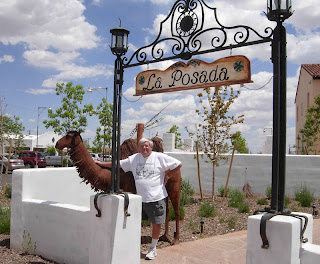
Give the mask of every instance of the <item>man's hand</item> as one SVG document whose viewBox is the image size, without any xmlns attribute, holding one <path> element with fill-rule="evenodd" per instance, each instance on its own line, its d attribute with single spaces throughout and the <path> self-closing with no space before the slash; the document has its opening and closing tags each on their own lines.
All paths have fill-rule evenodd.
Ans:
<svg viewBox="0 0 320 264">
<path fill-rule="evenodd" d="M 166 174 L 164 180 L 164 185 L 166 185 L 168 180 L 169 180 L 169 178 L 168 174 Z"/>
<path fill-rule="evenodd" d="M 98 165 L 103 168 L 111 168 L 111 161 L 107 162 L 103 162 L 95 160 L 93 161 Z"/>
</svg>

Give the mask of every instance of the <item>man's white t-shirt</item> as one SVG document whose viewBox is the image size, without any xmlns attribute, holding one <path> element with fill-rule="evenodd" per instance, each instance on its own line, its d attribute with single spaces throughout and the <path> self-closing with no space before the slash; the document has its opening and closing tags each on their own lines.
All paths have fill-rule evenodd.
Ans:
<svg viewBox="0 0 320 264">
<path fill-rule="evenodd" d="M 146 158 L 144 158 L 141 153 L 138 153 L 130 156 L 126 159 L 120 160 L 120 164 L 122 168 L 125 172 L 132 171 L 134 176 L 137 194 L 142 196 L 142 202 L 146 203 L 158 201 L 168 196 L 164 183 L 165 171 L 174 169 L 182 163 L 180 161 L 165 154 L 158 152 L 153 152 Z"/>
</svg>

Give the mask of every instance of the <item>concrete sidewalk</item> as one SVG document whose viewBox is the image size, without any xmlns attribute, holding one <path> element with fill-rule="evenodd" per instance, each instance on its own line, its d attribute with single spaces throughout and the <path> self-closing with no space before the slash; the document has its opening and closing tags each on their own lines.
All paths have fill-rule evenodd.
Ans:
<svg viewBox="0 0 320 264">
<path fill-rule="evenodd" d="M 179 245 L 157 249 L 158 256 L 150 263 L 156 264 L 210 264 L 245 264 L 246 262 L 247 230 L 237 232 L 198 240 L 189 242 L 181 243 Z M 313 244 L 317 244 L 320 245 L 320 219 L 314 219 L 313 224 Z M 148 260 L 141 259 L 141 263 L 149 263 L 151 262 Z M 141 255 L 144 259 L 144 254 Z"/>
</svg>

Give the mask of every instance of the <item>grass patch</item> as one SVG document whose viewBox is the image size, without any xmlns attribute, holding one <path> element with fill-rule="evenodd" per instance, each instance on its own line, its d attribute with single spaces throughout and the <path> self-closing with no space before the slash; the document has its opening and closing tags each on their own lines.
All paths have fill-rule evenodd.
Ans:
<svg viewBox="0 0 320 264">
<path fill-rule="evenodd" d="M 257 204 L 262 205 L 268 205 L 268 202 L 266 198 L 262 198 L 258 200 L 257 203 Z"/>
<path fill-rule="evenodd" d="M 143 227 L 147 226 L 151 226 L 151 224 L 150 220 L 142 220 L 141 223 L 142 228 Z"/>
<path fill-rule="evenodd" d="M 12 187 L 11 184 L 7 184 L 6 186 L 5 193 L 5 197 L 7 198 L 11 198 L 12 191 Z"/>
<path fill-rule="evenodd" d="M 172 221 L 176 219 L 174 209 L 171 203 L 169 203 L 169 221 Z M 183 220 L 185 215 L 185 212 L 183 206 L 180 205 L 179 207 L 180 219 L 181 220 Z"/>
<path fill-rule="evenodd" d="M 272 189 L 271 185 L 268 185 L 265 191 L 265 195 L 267 196 L 267 199 L 271 199 L 272 193 Z"/>
<path fill-rule="evenodd" d="M 192 186 L 189 181 L 182 180 L 181 186 L 180 199 L 180 205 L 182 206 L 191 204 L 193 200 L 192 201 L 192 197 L 194 194 L 194 190 Z"/>
<path fill-rule="evenodd" d="M 228 226 L 230 229 L 235 229 L 236 221 L 236 217 L 232 216 L 234 217 L 231 217 L 227 220 Z"/>
<path fill-rule="evenodd" d="M 10 208 L 0 207 L 0 234 L 10 234 L 10 217 L 11 213 Z"/>
<path fill-rule="evenodd" d="M 291 202 L 290 198 L 287 196 L 285 196 L 285 198 L 284 205 L 286 209 Z"/>
<path fill-rule="evenodd" d="M 249 211 L 249 204 L 246 202 L 241 203 L 238 207 L 238 212 L 241 213 L 249 213 L 250 209 Z"/>
<path fill-rule="evenodd" d="M 295 200 L 299 202 L 302 207 L 310 207 L 312 202 L 314 201 L 314 195 L 311 191 L 309 187 L 304 184 L 299 187 L 296 188 L 295 193 Z"/>
<path fill-rule="evenodd" d="M 214 205 L 208 202 L 203 202 L 205 203 L 202 203 L 200 208 L 198 214 L 200 217 L 212 217 L 216 216 L 216 211 L 215 213 Z"/>
<path fill-rule="evenodd" d="M 225 189 L 225 186 L 220 186 L 218 189 L 219 196 L 222 197 L 223 197 Z M 226 197 L 228 197 L 231 189 L 230 187 L 227 187 L 226 193 Z"/>
<path fill-rule="evenodd" d="M 243 203 L 244 199 L 245 198 L 243 192 L 238 189 L 232 189 L 230 192 L 230 199 L 229 206 L 232 207 L 237 208 Z"/>
</svg>

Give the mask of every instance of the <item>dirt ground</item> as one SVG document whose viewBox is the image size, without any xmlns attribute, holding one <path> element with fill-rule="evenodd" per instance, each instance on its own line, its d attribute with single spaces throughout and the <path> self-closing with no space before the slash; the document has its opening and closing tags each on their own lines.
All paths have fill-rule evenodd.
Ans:
<svg viewBox="0 0 320 264">
<path fill-rule="evenodd" d="M 262 210 L 267 205 L 258 205 L 257 202 L 259 199 L 264 197 L 260 195 L 255 195 L 246 199 L 246 201 L 249 205 L 250 211 L 249 213 L 239 213 L 237 208 L 228 207 L 229 202 L 229 198 L 226 198 L 223 202 L 221 197 L 216 197 L 213 202 L 216 213 L 216 217 L 205 218 L 203 226 L 203 233 L 200 233 L 201 227 L 200 222 L 200 218 L 198 214 L 202 201 L 212 202 L 212 198 L 206 197 L 201 201 L 200 196 L 194 196 L 191 204 L 184 207 L 185 215 L 184 219 L 180 221 L 180 243 L 223 234 L 247 229 L 247 222 L 248 216 L 252 215 L 256 210 L 260 209 Z M 27 264 L 42 264 L 57 263 L 38 256 L 30 255 L 23 252 L 10 249 L 10 235 L 0 234 L 0 264 L 7 264 L 11 263 L 16 264 Z M 150 246 L 151 240 L 151 226 L 143 226 L 141 234 L 141 252 L 146 252 Z M 290 198 L 291 201 L 287 207 L 293 211 L 300 212 L 306 212 L 312 214 L 312 208 L 300 207 L 297 202 Z M 10 199 L 7 198 L 0 194 L 0 206 L 10 206 Z M 173 234 L 175 230 L 175 221 L 171 221 L 170 224 L 169 235 L 169 239 L 173 239 Z M 159 241 L 158 248 L 170 246 L 170 242 Z M 315 200 L 315 204 L 319 207 L 319 200 Z"/>
</svg>

